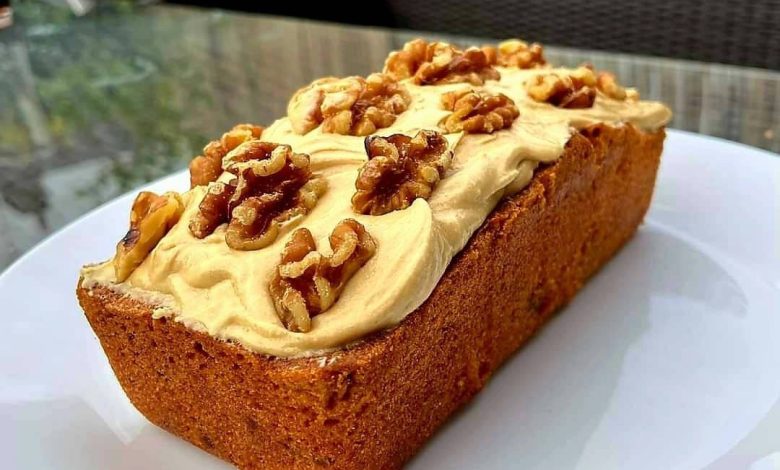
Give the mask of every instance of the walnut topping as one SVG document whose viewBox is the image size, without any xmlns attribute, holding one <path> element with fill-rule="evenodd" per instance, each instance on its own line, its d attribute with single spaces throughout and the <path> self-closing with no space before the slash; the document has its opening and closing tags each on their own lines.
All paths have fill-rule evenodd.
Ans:
<svg viewBox="0 0 780 470">
<path fill-rule="evenodd" d="M 223 173 L 222 160 L 225 155 L 239 145 L 246 141 L 260 138 L 263 130 L 261 126 L 250 124 L 238 124 L 229 131 L 223 134 L 220 140 L 212 141 L 203 148 L 203 155 L 195 157 L 191 162 L 189 166 L 191 187 L 207 184 L 216 180 Z"/>
<path fill-rule="evenodd" d="M 144 191 L 137 196 L 131 208 L 130 221 L 130 228 L 124 237 L 117 245 L 113 264 L 117 282 L 124 282 L 130 275 L 143 261 L 164 235 L 177 223 L 184 209 L 183 202 L 177 193 L 169 192 L 162 195 Z"/>
<path fill-rule="evenodd" d="M 450 164 L 452 153 L 444 136 L 436 131 L 422 130 L 413 138 L 402 134 L 395 134 L 388 137 L 372 136 L 366 138 L 365 147 L 369 159 L 359 171 L 356 183 L 356 191 L 352 198 L 353 211 L 363 214 L 380 215 L 409 207 L 416 198 L 428 198 Z"/>
<path fill-rule="evenodd" d="M 541 45 L 537 43 L 530 44 L 518 39 L 512 39 L 499 43 L 498 47 L 490 46 L 485 46 L 481 49 L 486 53 L 491 64 L 507 67 L 517 67 L 521 69 L 525 69 L 536 68 L 545 65 L 546 61 L 543 56 L 543 49 Z"/>
<path fill-rule="evenodd" d="M 476 85 L 482 85 L 487 80 L 498 80 L 500 76 L 499 72 L 493 68 L 485 51 L 478 48 L 472 47 L 465 50 L 461 50 L 449 44 L 441 42 L 428 43 L 421 39 L 416 39 L 405 44 L 402 50 L 391 53 L 385 63 L 384 72 L 398 80 L 413 77 L 415 84 L 421 85 L 466 82 Z"/>
<path fill-rule="evenodd" d="M 341 79 L 330 77 L 317 80 L 300 90 L 293 96 L 288 105 L 288 115 L 294 130 L 299 134 L 305 134 L 321 124 L 323 132 L 350 135 L 364 136 L 393 124 L 399 114 L 406 110 L 412 98 L 404 87 L 385 74 L 376 73 L 364 78 L 355 76 Z"/>
<path fill-rule="evenodd" d="M 376 243 L 363 225 L 352 219 L 345 219 L 336 225 L 329 238 L 333 254 L 326 256 L 317 251 L 315 242 L 310 231 L 304 227 L 295 231 L 283 250 L 280 262 L 269 285 L 269 289 L 281 321 L 288 330 L 298 332 L 307 332 L 311 330 L 311 318 L 325 311 L 335 303 L 347 282 L 376 252 Z"/>
<path fill-rule="evenodd" d="M 609 72 L 602 72 L 598 74 L 597 81 L 597 87 L 607 96 L 613 99 L 620 100 L 630 99 L 635 100 L 639 100 L 639 95 L 637 91 L 633 89 L 626 89 L 619 85 L 615 76 L 615 75 Z"/>
<path fill-rule="evenodd" d="M 312 177 L 308 155 L 292 153 L 290 146 L 252 140 L 240 145 L 233 153 L 227 171 L 237 176 L 227 183 L 217 182 L 210 185 L 207 193 L 201 201 L 198 212 L 190 221 L 189 229 L 196 238 L 203 238 L 214 232 L 218 226 L 227 223 L 225 238 L 228 247 L 239 250 L 255 250 L 267 246 L 276 239 L 281 224 L 296 216 L 308 214 L 325 190 L 325 180 Z"/>
<path fill-rule="evenodd" d="M 206 194 L 199 204 L 199 210 L 190 221 L 189 228 L 192 234 L 197 238 L 202 239 L 214 232 L 216 228 L 224 223 L 228 222 L 228 204 L 235 191 L 236 183 L 236 179 L 228 183 L 216 182 L 209 185 Z"/>
<path fill-rule="evenodd" d="M 587 108 L 592 107 L 596 96 L 596 89 L 597 81 L 593 70 L 582 65 L 569 74 L 561 74 L 553 73 L 538 75 L 525 83 L 525 87 L 530 97 L 536 101 L 548 103 L 561 108 Z"/>
<path fill-rule="evenodd" d="M 519 112 L 513 101 L 505 95 L 467 89 L 445 93 L 441 96 L 442 106 L 453 113 L 443 120 L 441 125 L 447 132 L 488 133 L 510 127 L 514 119 L 518 117 Z"/>
</svg>

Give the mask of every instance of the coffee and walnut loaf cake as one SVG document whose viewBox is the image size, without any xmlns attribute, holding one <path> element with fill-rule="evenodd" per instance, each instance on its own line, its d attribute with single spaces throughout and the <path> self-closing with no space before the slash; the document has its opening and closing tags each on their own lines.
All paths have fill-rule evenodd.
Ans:
<svg viewBox="0 0 780 470">
<path fill-rule="evenodd" d="M 621 87 L 614 75 L 585 66 L 567 70 L 547 64 L 541 46 L 513 40 L 490 46 L 461 49 L 445 43 L 414 40 L 388 57 L 383 71 L 363 77 L 322 78 L 298 90 L 288 103 L 288 115 L 266 127 L 242 123 L 207 145 L 190 165 L 191 189 L 183 193 L 141 193 L 131 208 L 130 227 L 111 260 L 82 268 L 77 295 L 119 381 L 133 404 L 153 423 L 242 468 L 396 469 L 404 464 L 452 413 L 469 401 L 501 363 L 531 337 L 635 232 L 649 206 L 670 111 L 662 103 L 640 101 L 637 91 Z"/>
</svg>

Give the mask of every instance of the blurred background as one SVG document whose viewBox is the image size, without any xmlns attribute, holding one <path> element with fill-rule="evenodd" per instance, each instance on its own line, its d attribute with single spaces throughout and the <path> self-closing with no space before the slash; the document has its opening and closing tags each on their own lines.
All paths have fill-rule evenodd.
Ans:
<svg viewBox="0 0 780 470">
<path fill-rule="evenodd" d="M 289 94 L 318 76 L 364 74 L 380 69 L 387 54 L 415 36 L 443 39 L 461 45 L 482 44 L 511 36 L 544 43 L 548 61 L 573 67 L 585 61 L 616 73 L 623 84 L 637 87 L 645 99 L 665 100 L 676 112 L 671 127 L 729 139 L 775 152 L 780 148 L 780 0 L 725 1 L 721 0 L 590 1 L 582 4 L 553 0 L 500 1 L 496 0 L 396 0 L 340 3 L 287 0 L 283 2 L 193 1 L 180 2 L 65 0 L 0 1 L 0 271 L 39 240 L 98 205 L 144 183 L 184 168 L 206 143 L 240 121 L 267 124 L 284 113 Z"/>
</svg>

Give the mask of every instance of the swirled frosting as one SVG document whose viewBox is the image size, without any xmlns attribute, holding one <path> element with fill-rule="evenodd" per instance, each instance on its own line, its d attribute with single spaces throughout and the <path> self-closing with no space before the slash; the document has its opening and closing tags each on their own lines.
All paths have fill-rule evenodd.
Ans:
<svg viewBox="0 0 780 470">
<path fill-rule="evenodd" d="M 530 100 L 522 84 L 534 74 L 555 72 L 568 73 L 567 69 L 542 69 L 524 70 L 498 67 L 501 79 L 487 82 L 481 89 L 511 97 L 521 113 L 510 128 L 490 134 L 450 134 L 446 136 L 454 152 L 453 164 L 428 200 L 418 199 L 408 208 L 379 216 L 354 214 L 350 204 L 359 167 L 366 161 L 363 137 L 325 134 L 318 128 L 303 136 L 294 133 L 287 118 L 279 119 L 264 131 L 262 140 L 290 145 L 297 152 L 310 154 L 313 171 L 327 179 L 328 189 L 311 213 L 285 225 L 274 244 L 256 251 L 232 251 L 224 242 L 224 226 L 202 240 L 192 236 L 187 227 L 206 191 L 204 186 L 194 188 L 182 195 L 186 206 L 182 218 L 124 283 L 116 283 L 110 262 L 83 268 L 84 285 L 103 284 L 156 305 L 155 316 L 169 316 L 189 327 L 223 340 L 234 341 L 255 352 L 284 357 L 315 355 L 347 345 L 372 332 L 395 326 L 426 300 L 453 259 L 503 196 L 521 190 L 531 179 L 538 164 L 558 159 L 573 132 L 588 125 L 602 122 L 618 125 L 628 122 L 651 132 L 668 123 L 672 112 L 660 102 L 614 100 L 599 92 L 592 109 L 563 109 Z M 313 319 L 311 332 L 303 333 L 287 331 L 278 318 L 267 287 L 282 250 L 292 231 L 300 227 L 309 228 L 320 247 L 328 247 L 327 238 L 334 226 L 346 217 L 358 220 L 378 242 L 375 256 L 352 278 L 334 306 Z M 474 86 L 466 84 L 418 86 L 406 81 L 412 103 L 390 128 L 380 129 L 379 135 L 402 133 L 413 136 L 420 129 L 438 129 L 438 122 L 449 113 L 440 107 L 441 93 Z"/>
</svg>

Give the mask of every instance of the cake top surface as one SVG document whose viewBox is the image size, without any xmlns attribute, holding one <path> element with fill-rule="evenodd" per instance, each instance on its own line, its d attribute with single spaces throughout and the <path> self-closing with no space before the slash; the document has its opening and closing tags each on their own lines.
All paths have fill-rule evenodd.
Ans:
<svg viewBox="0 0 780 470">
<path fill-rule="evenodd" d="M 416 40 L 389 56 L 383 73 L 362 77 L 320 79 L 298 91 L 289 102 L 288 115 L 265 128 L 241 125 L 207 147 L 191 166 L 193 187 L 183 194 L 141 194 L 132 211 L 130 232 L 120 243 L 114 259 L 82 269 L 85 287 L 99 283 L 155 305 L 154 316 L 170 316 L 191 328 L 265 354 L 288 357 L 314 355 L 347 345 L 374 331 L 392 327 L 425 301 L 454 257 L 502 198 L 520 190 L 530 181 L 537 166 L 558 159 L 573 132 L 596 123 L 632 124 L 649 132 L 663 127 L 672 117 L 669 108 L 657 102 L 640 101 L 636 91 L 622 88 L 611 74 L 597 74 L 589 67 L 557 68 L 544 63 L 541 46 L 512 40 L 495 47 L 459 49 L 446 44 Z"/>
</svg>

